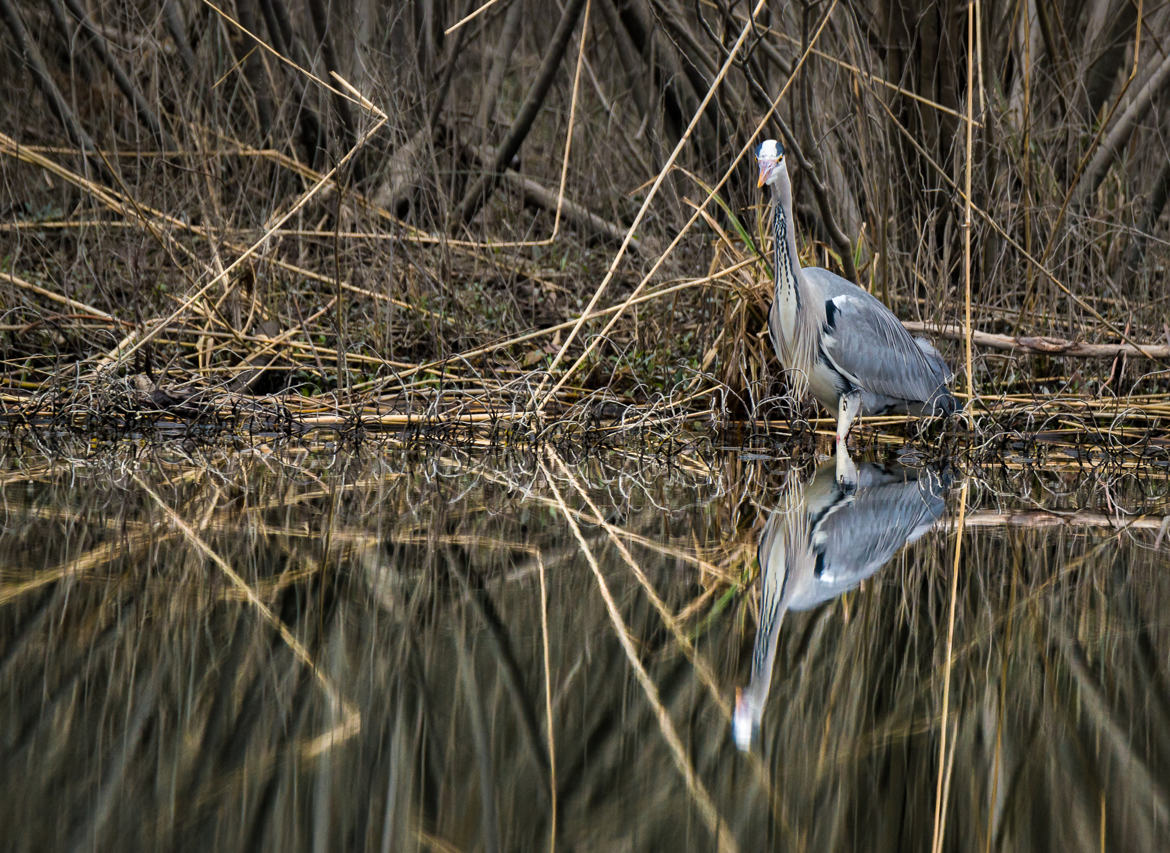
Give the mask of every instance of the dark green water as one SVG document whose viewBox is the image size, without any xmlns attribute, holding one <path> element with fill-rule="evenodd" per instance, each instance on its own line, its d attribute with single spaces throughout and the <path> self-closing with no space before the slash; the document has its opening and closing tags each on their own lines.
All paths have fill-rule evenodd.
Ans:
<svg viewBox="0 0 1170 853">
<path fill-rule="evenodd" d="M 1035 472 L 968 477 L 962 535 L 956 523 L 964 478 L 954 471 L 866 469 L 857 491 L 846 495 L 810 466 L 724 453 L 662 462 L 617 450 L 566 459 L 436 449 L 345 454 L 318 448 L 238 453 L 123 447 L 56 459 L 13 453 L 0 466 L 0 814 L 5 849 L 542 850 L 928 850 L 937 837 L 946 850 L 1154 850 L 1170 835 L 1170 569 L 1166 475 Z M 766 530 L 772 583 L 786 588 L 766 686 L 751 674 L 760 598 L 756 549 Z M 738 749 L 731 720 L 736 694 L 761 698 L 758 723 Z"/>
</svg>

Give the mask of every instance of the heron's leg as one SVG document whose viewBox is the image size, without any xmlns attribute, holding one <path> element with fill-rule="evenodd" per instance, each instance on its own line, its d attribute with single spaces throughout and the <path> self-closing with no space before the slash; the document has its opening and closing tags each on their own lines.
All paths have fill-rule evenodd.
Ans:
<svg viewBox="0 0 1170 853">
<path fill-rule="evenodd" d="M 859 392 L 855 391 L 841 395 L 839 401 L 839 409 L 837 419 L 836 441 L 838 451 L 845 446 L 847 437 L 853 422 L 860 410 L 861 401 Z"/>
<path fill-rule="evenodd" d="M 855 488 L 857 483 L 857 469 L 849 455 L 847 447 L 847 436 L 853 421 L 860 411 L 860 393 L 856 392 L 841 395 L 838 412 L 835 453 L 836 459 L 836 479 L 839 484 L 848 488 Z"/>
</svg>

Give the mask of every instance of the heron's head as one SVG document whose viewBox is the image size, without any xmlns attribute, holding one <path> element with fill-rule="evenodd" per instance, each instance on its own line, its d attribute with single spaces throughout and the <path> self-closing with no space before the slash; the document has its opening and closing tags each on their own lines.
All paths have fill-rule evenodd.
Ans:
<svg viewBox="0 0 1170 853">
<path fill-rule="evenodd" d="M 737 748 L 741 751 L 746 752 L 750 750 L 758 734 L 760 722 L 760 714 L 750 693 L 737 688 L 735 706 L 732 719 L 732 732 Z"/>
<path fill-rule="evenodd" d="M 785 171 L 783 148 L 777 140 L 769 139 L 764 141 L 758 146 L 756 153 L 759 169 L 758 187 L 775 184 Z"/>
</svg>

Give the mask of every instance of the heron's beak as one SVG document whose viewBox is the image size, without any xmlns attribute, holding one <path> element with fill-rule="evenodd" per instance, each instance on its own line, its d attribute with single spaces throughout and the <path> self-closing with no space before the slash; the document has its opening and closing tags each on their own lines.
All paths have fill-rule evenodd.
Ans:
<svg viewBox="0 0 1170 853">
<path fill-rule="evenodd" d="M 771 159 L 767 160 L 761 160 L 759 164 L 759 174 L 757 186 L 762 187 L 768 182 L 773 172 L 782 160 L 779 159 Z"/>
<path fill-rule="evenodd" d="M 746 701 L 741 688 L 736 688 L 735 695 L 735 707 L 732 719 L 732 731 L 735 742 L 738 749 L 745 752 L 750 750 L 753 742 L 756 728 L 751 711 Z"/>
</svg>

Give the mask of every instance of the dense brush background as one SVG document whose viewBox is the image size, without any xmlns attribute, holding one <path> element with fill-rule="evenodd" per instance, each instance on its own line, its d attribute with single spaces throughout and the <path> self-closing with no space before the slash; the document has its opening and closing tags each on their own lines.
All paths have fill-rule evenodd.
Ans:
<svg viewBox="0 0 1170 853">
<path fill-rule="evenodd" d="M 803 258 L 854 277 L 907 319 L 943 334 L 939 347 L 958 371 L 967 292 L 975 328 L 987 334 L 1167 346 L 1169 5 L 1124 0 L 901 3 L 836 1 L 750 4 L 741 0 L 500 0 L 452 31 L 483 0 L 0 0 L 0 425 L 0 720 L 0 821 L 11 849 L 246 848 L 539 849 L 550 839 L 572 848 L 709 849 L 727 832 L 750 848 L 924 850 L 927 833 L 945 849 L 1156 849 L 1170 817 L 1165 467 L 1170 390 L 1162 358 L 1077 356 L 976 346 L 972 424 L 942 426 L 916 455 L 981 446 L 954 516 L 837 605 L 786 616 L 761 757 L 735 757 L 727 721 L 733 690 L 748 678 L 758 526 L 807 480 L 811 430 L 778 451 L 764 430 L 792 411 L 763 324 L 771 289 L 765 214 L 750 148 L 774 136 L 788 149 Z M 418 454 L 335 453 L 332 442 L 261 442 L 298 418 L 307 430 L 422 423 L 443 438 Z M 152 416 L 185 438 L 213 424 L 260 423 L 260 442 L 129 442 Z M 466 454 L 456 439 L 517 421 L 541 450 Z M 614 424 L 647 425 L 651 439 L 602 454 L 557 435 L 628 435 Z M 711 429 L 674 441 L 687 419 L 725 425 L 747 414 L 771 423 L 738 443 Z M 1057 464 L 1036 449 L 1091 436 Z M 709 792 L 710 810 L 678 771 L 691 768 Z M 974 216 L 965 227 L 967 168 Z"/>
<path fill-rule="evenodd" d="M 703 278 L 754 257 L 766 222 L 750 154 L 731 166 L 744 148 L 773 135 L 789 150 L 804 261 L 840 270 L 884 298 L 902 318 L 940 325 L 963 320 L 964 118 L 972 98 L 972 323 L 980 331 L 1104 342 L 1167 342 L 1167 231 L 1170 8 L 1121 0 L 980 3 L 974 45 L 969 45 L 966 3 L 768 3 L 737 50 L 752 4 L 719 0 L 501 0 L 449 34 L 445 31 L 481 3 L 353 0 L 0 1 L 0 71 L 7 83 L 0 162 L 0 357 L 12 394 L 91 375 L 126 337 L 150 329 L 232 262 L 360 141 L 355 156 L 255 253 L 120 364 L 119 371 L 251 392 L 374 392 L 416 402 L 465 382 L 505 398 L 551 365 L 559 378 L 605 321 L 589 321 L 554 366 L 568 329 L 508 342 L 581 316 L 674 147 L 686 140 L 596 308 L 619 304 L 649 275 L 649 291 L 694 278 L 696 283 L 628 308 L 560 394 L 567 405 L 598 389 L 632 402 L 697 399 L 724 411 L 749 409 L 777 390 L 777 367 L 761 332 L 771 272 L 761 259 L 711 281 Z M 1021 356 L 976 348 L 976 389 L 1033 394 L 1129 394 L 1159 391 L 1159 362 Z M 325 88 L 335 71 L 389 118 L 370 136 L 377 113 Z M 551 241 L 566 138 L 571 139 L 561 225 Z M 731 52 L 731 67 L 693 128 L 687 129 Z M 949 361 L 961 365 L 962 345 L 943 342 Z M 717 184 L 717 197 L 691 225 L 692 214 Z M 967 89 L 968 57 L 975 58 L 973 91 Z M 755 130 L 783 90 L 775 115 Z"/>
</svg>

